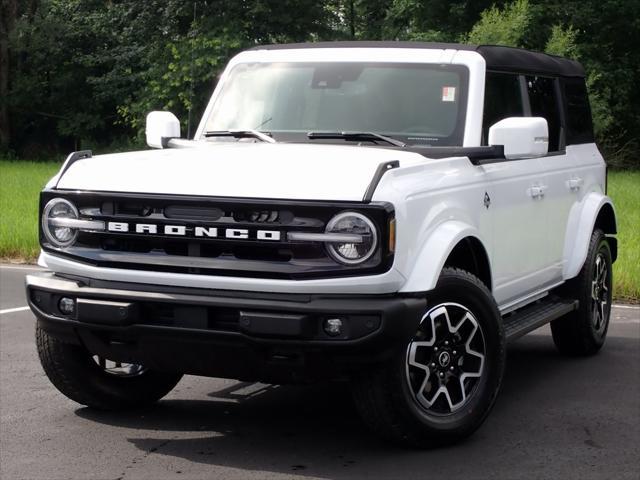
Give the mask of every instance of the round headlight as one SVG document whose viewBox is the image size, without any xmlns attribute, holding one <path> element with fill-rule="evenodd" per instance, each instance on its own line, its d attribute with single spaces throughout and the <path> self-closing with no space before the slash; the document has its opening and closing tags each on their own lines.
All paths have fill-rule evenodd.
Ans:
<svg viewBox="0 0 640 480">
<path fill-rule="evenodd" d="M 78 229 L 67 226 L 55 225 L 60 222 L 51 221 L 54 219 L 79 219 L 79 214 L 77 209 L 72 203 L 65 199 L 60 198 L 56 198 L 49 201 L 45 207 L 42 216 L 42 226 L 45 237 L 51 244 L 57 247 L 68 247 L 74 243 L 78 234 Z"/>
<path fill-rule="evenodd" d="M 331 219 L 327 225 L 325 232 L 329 234 L 346 234 L 360 237 L 358 241 L 351 241 L 342 243 L 332 242 L 327 244 L 327 250 L 332 258 L 341 263 L 348 265 L 352 265 L 362 263 L 371 257 L 375 252 L 377 245 L 377 234 L 375 226 L 371 220 L 362 214 L 354 212 L 342 212 Z"/>
</svg>

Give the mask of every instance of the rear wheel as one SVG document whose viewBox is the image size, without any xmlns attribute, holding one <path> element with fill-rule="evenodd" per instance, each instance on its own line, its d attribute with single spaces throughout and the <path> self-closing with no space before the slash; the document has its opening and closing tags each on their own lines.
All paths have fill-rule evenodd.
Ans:
<svg viewBox="0 0 640 480">
<path fill-rule="evenodd" d="M 604 233 L 597 228 L 593 233 L 590 242 L 586 260 L 578 276 L 566 284 L 563 290 L 568 297 L 578 299 L 579 303 L 578 309 L 570 314 L 551 323 L 551 328 L 554 342 L 559 351 L 566 354 L 575 355 L 589 355 L 597 353 L 604 343 L 608 328 L 611 308 L 612 290 L 612 258 L 610 248 Z"/>
<path fill-rule="evenodd" d="M 117 410 L 137 408 L 152 404 L 170 392 L 181 378 L 181 374 L 159 372 L 147 369 L 140 365 L 115 362 L 92 355 L 83 346 L 65 342 L 51 336 L 37 325 L 36 330 L 36 341 L 39 358 L 47 376 L 57 389 L 67 397 L 83 405 L 102 410 Z"/>
<path fill-rule="evenodd" d="M 505 344 L 500 315 L 491 294 L 481 281 L 469 273 L 458 269 L 444 268 L 435 291 L 428 295 L 431 307 L 416 322 L 416 331 L 398 351 L 393 363 L 375 371 L 365 373 L 354 383 L 354 399 L 363 419 L 374 431 L 393 441 L 412 446 L 433 446 L 451 443 L 468 436 L 480 426 L 492 407 L 501 384 L 505 361 Z"/>
</svg>

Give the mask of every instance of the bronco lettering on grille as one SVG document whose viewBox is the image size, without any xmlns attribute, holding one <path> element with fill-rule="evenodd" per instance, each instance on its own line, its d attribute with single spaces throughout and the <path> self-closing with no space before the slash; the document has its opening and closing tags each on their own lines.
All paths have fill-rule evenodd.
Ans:
<svg viewBox="0 0 640 480">
<path fill-rule="evenodd" d="M 148 235 L 158 235 L 177 236 L 203 238 L 216 238 L 258 240 L 265 241 L 280 241 L 281 237 L 281 232 L 276 230 L 259 230 L 239 228 L 228 228 L 206 227 L 201 226 L 191 227 L 181 225 L 135 224 L 131 224 L 127 222 L 108 222 L 107 226 L 107 230 L 111 232 L 122 233 L 130 233 Z"/>
</svg>

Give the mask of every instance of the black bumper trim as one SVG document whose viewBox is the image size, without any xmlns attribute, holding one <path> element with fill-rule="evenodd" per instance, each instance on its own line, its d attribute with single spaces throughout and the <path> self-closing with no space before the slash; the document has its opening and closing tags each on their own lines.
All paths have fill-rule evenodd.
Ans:
<svg viewBox="0 0 640 480">
<path fill-rule="evenodd" d="M 235 296 L 224 296 L 223 292 L 165 287 L 160 291 L 153 291 L 151 286 L 122 284 L 101 281 L 99 287 L 86 285 L 82 281 L 65 279 L 46 272 L 27 276 L 27 298 L 40 326 L 51 334 L 70 341 L 83 343 L 91 352 L 115 360 L 134 362 L 164 370 L 172 369 L 186 373 L 265 381 L 300 381 L 314 377 L 337 377 L 347 371 L 387 359 L 413 333 L 426 304 L 426 295 L 299 295 L 241 292 L 227 292 Z M 345 319 L 345 333 L 331 338 L 321 328 L 323 319 L 337 316 Z M 55 309 L 61 295 L 78 300 L 78 307 L 73 315 L 65 316 Z M 172 312 L 170 323 L 158 313 L 167 309 Z"/>
</svg>

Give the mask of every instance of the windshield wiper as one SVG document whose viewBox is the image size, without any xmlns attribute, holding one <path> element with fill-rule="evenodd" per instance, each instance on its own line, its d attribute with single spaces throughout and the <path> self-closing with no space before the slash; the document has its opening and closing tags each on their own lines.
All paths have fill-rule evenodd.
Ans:
<svg viewBox="0 0 640 480">
<path fill-rule="evenodd" d="M 307 132 L 307 137 L 310 139 L 334 139 L 357 140 L 368 140 L 372 141 L 381 140 L 397 147 L 406 147 L 406 144 L 397 139 L 373 132 L 312 132 Z"/>
<path fill-rule="evenodd" d="M 208 131 L 204 133 L 204 137 L 222 137 L 245 138 L 255 138 L 268 143 L 277 143 L 273 138 L 262 132 L 255 130 L 222 130 L 220 131 Z"/>
</svg>

